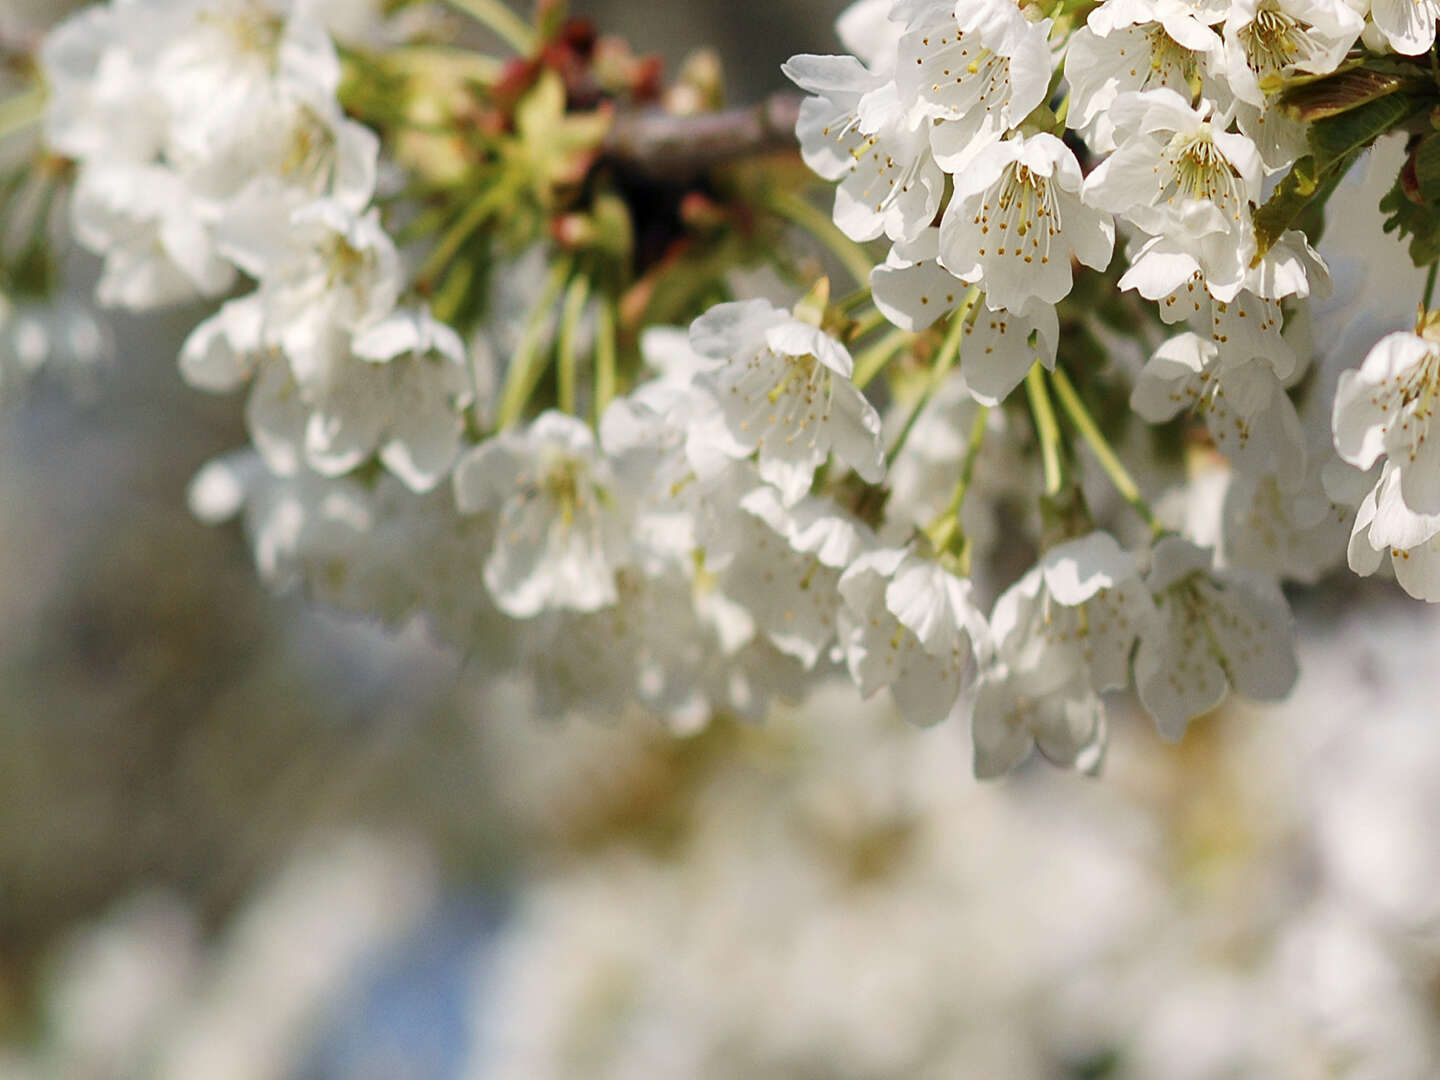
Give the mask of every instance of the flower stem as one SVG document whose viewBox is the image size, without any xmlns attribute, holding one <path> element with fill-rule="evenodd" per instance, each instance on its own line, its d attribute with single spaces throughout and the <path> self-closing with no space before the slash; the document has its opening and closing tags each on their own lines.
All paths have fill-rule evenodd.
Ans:
<svg viewBox="0 0 1440 1080">
<path fill-rule="evenodd" d="M 1431 264 L 1428 271 L 1422 301 L 1422 307 L 1428 311 L 1431 305 L 1437 277 L 1437 271 L 1440 271 L 1440 260 Z"/>
<path fill-rule="evenodd" d="M 416 274 L 416 287 L 423 292 L 433 289 L 435 282 L 478 228 L 489 218 L 503 207 L 513 193 L 512 185 L 501 183 L 491 187 L 472 202 L 430 253 Z"/>
<path fill-rule="evenodd" d="M 475 52 L 469 49 L 440 45 L 410 45 L 387 51 L 385 60 L 410 73 L 467 79 L 488 87 L 496 83 L 503 77 L 505 65 L 500 59 Z"/>
<path fill-rule="evenodd" d="M 873 261 L 865 251 L 836 227 L 830 218 L 803 198 L 788 191 L 772 191 L 765 198 L 763 205 L 773 213 L 808 233 L 823 245 L 844 267 L 859 286 L 867 285 Z"/>
<path fill-rule="evenodd" d="M 0 141 L 40 121 L 43 116 L 46 96 L 43 86 L 37 86 L 0 101 Z"/>
<path fill-rule="evenodd" d="M 1041 448 L 1045 481 L 1045 495 L 1052 496 L 1059 494 L 1063 481 L 1059 452 L 1060 431 L 1049 395 L 1045 386 L 1042 364 L 1036 360 L 1026 377 L 1025 384 L 1034 423 L 1037 440 Z"/>
<path fill-rule="evenodd" d="M 576 416 L 576 378 L 578 359 L 578 331 L 589 296 L 590 280 L 583 272 L 572 279 L 565 295 L 561 318 L 558 352 L 558 402 L 560 410 Z"/>
<path fill-rule="evenodd" d="M 450 5 L 476 19 L 523 56 L 530 56 L 536 48 L 536 39 L 534 30 L 500 0 L 446 0 Z"/>
<path fill-rule="evenodd" d="M 615 299 L 607 294 L 599 301 L 597 315 L 595 358 L 595 390 L 594 417 L 597 426 L 616 393 L 617 367 L 617 316 Z"/>
<path fill-rule="evenodd" d="M 1164 530 L 1130 474 L 1113 450 L 1079 397 L 1064 370 L 1058 367 L 1051 374 L 1051 382 L 1062 408 L 1090 447 L 1118 493 L 1144 520 L 1154 535 L 1159 536 Z"/>
<path fill-rule="evenodd" d="M 960 514 L 973 478 L 974 470 L 987 428 L 990 408 L 980 405 L 973 420 L 959 478 L 947 508 L 925 533 L 938 554 L 950 553 L 960 555 L 962 572 L 969 573 L 969 548 L 960 525 Z M 957 540 L 961 541 L 959 552 L 952 550 Z"/>
<path fill-rule="evenodd" d="M 543 341 L 548 319 L 573 268 L 573 258 L 563 256 L 553 263 L 540 295 L 531 311 L 521 337 L 509 365 L 497 415 L 497 427 L 502 430 L 511 426 L 520 419 L 542 373 Z"/>
<path fill-rule="evenodd" d="M 863 390 L 915 336 L 906 330 L 895 329 L 878 342 L 859 353 L 856 359 L 853 381 L 856 387 Z"/>
<path fill-rule="evenodd" d="M 847 313 L 859 307 L 872 299 L 872 289 L 868 284 L 836 301 L 836 306 L 843 313 Z"/>
<path fill-rule="evenodd" d="M 958 358 L 969 312 L 979 295 L 979 288 L 972 288 L 952 316 L 945 338 L 937 355 L 926 387 L 908 417 L 895 443 L 887 454 L 887 467 L 893 464 L 903 450 L 921 414 Z"/>
<path fill-rule="evenodd" d="M 848 336 L 848 340 L 855 341 L 866 336 L 887 323 L 886 316 L 877 310 L 859 318 Z"/>
</svg>

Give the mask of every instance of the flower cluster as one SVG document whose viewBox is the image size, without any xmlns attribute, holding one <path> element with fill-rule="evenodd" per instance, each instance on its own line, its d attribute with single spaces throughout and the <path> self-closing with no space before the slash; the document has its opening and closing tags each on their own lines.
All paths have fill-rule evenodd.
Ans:
<svg viewBox="0 0 1440 1080">
<path fill-rule="evenodd" d="M 193 484 L 192 505 L 210 521 L 243 513 L 264 576 L 393 624 L 418 617 L 484 664 L 529 672 L 545 711 L 611 716 L 636 706 L 688 731 L 718 710 L 751 717 L 842 668 L 865 697 L 885 687 L 917 725 L 970 715 L 977 774 L 1007 773 L 1034 749 L 1058 764 L 1094 770 L 1104 756 L 1108 694 L 1132 686 L 1167 738 L 1234 692 L 1265 702 L 1287 695 L 1297 675 L 1282 580 L 1313 581 L 1342 559 L 1352 512 L 1351 566 L 1372 573 L 1387 554 L 1409 592 L 1440 599 L 1440 463 L 1426 437 L 1440 373 L 1435 317 L 1387 339 L 1332 392 L 1339 310 L 1323 307 L 1330 272 L 1304 229 L 1362 148 L 1412 115 L 1366 120 L 1408 88 L 1436 25 L 1426 11 L 1321 0 L 1057 0 L 859 0 L 837 24 L 851 55 L 792 57 L 783 70 L 805 93 L 795 130 L 804 162 L 834 188 L 833 228 L 795 197 L 737 177 L 687 187 L 674 168 L 644 182 L 676 184 L 673 220 L 614 176 L 636 166 L 607 132 L 617 110 L 656 101 L 691 112 L 708 91 L 699 76 L 667 98 L 647 65 L 584 27 L 477 8 L 523 57 L 502 67 L 461 49 L 381 59 L 338 51 L 315 8 L 272 0 L 115 0 L 64 23 L 45 44 L 49 147 L 75 164 L 74 234 L 104 260 L 99 299 L 131 308 L 224 299 L 185 341 L 179 368 L 193 386 L 218 393 L 246 387 L 251 449 L 212 463 Z M 776 218 L 807 227 L 860 279 L 857 293 L 831 301 L 829 277 L 789 257 Z M 735 271 L 765 260 L 794 283 L 760 290 Z M 1361 71 L 1360 44 L 1403 54 Z M 1414 188 L 1440 190 L 1413 153 Z"/>
</svg>

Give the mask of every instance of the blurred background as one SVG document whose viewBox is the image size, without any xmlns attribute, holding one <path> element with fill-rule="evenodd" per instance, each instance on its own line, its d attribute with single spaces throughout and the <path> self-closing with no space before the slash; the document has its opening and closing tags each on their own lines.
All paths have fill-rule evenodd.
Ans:
<svg viewBox="0 0 1440 1080">
<path fill-rule="evenodd" d="M 1340 577 L 1292 596 L 1300 619 L 1302 683 L 1284 707 L 1223 709 L 1170 747 L 1121 699 L 1104 777 L 1092 781 L 1033 764 L 1003 783 L 976 785 L 964 725 L 911 730 L 881 700 L 859 708 L 843 687 L 758 729 L 720 723 L 688 741 L 648 728 L 538 725 L 519 686 L 484 684 L 417 630 L 397 638 L 262 590 L 239 531 L 206 529 L 188 515 L 184 487 L 204 460 L 245 442 L 237 402 L 187 391 L 173 365 L 196 312 L 161 320 L 108 319 L 117 362 L 86 393 L 51 387 L 0 418 L 0 1077 L 9 1078 L 861 1078 L 1420 1078 L 1440 1075 L 1440 619 L 1386 584 Z M 795 51 L 833 51 L 836 2 L 720 0 L 661 6 L 617 0 L 573 6 L 676 68 L 693 44 L 718 49 L 736 102 L 780 88 L 779 64 Z M 1356 294 L 1418 296 L 1402 256 L 1381 252 Z M 1336 249 L 1378 228 L 1373 196 L 1350 184 Z M 49 0 L 0 0 L 0 31 L 57 13 Z M 94 268 L 74 266 L 79 295 Z"/>
</svg>

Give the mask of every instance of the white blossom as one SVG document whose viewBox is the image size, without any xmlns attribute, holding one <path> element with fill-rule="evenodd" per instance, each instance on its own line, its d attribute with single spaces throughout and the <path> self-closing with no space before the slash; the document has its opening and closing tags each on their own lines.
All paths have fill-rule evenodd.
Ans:
<svg viewBox="0 0 1440 1080">
<path fill-rule="evenodd" d="M 804 160 L 820 176 L 838 182 L 834 207 L 834 222 L 852 239 L 863 242 L 885 234 L 893 240 L 911 238 L 930 223 L 939 209 L 945 179 L 932 156 L 924 125 L 902 107 L 893 83 L 869 71 L 855 57 L 799 55 L 791 58 L 782 68 L 787 76 L 810 95 L 802 105 L 796 127 Z"/>
<path fill-rule="evenodd" d="M 691 329 L 691 347 L 699 354 L 725 363 L 697 376 L 697 383 L 712 396 L 725 423 L 718 451 L 737 459 L 756 452 L 761 477 L 780 488 L 787 502 L 793 504 L 809 489 L 815 470 L 831 452 L 868 482 L 879 482 L 885 470 L 878 414 L 852 382 L 853 361 L 845 347 L 826 334 L 761 300 L 718 305 L 695 321 Z"/>
<path fill-rule="evenodd" d="M 998 405 L 1024 378 L 1036 361 L 1053 371 L 1060 334 L 1055 306 L 1040 300 L 1032 300 L 1018 313 L 977 304 L 966 321 L 961 354 L 967 387 L 976 400 L 987 405 Z"/>
<path fill-rule="evenodd" d="M 894 242 L 885 262 L 872 269 L 870 280 L 875 305 L 895 326 L 911 331 L 922 331 L 957 307 L 966 293 L 966 285 L 939 262 L 940 229 L 932 227 L 924 230 L 911 240 Z"/>
<path fill-rule="evenodd" d="M 990 621 L 997 660 L 984 672 L 972 723 L 977 777 L 993 777 L 1013 769 L 1036 745 L 1048 760 L 1063 766 L 1097 768 L 1104 749 L 1106 714 L 1097 692 L 1129 685 L 1130 653 L 1150 603 L 1133 558 L 1108 533 L 1098 532 L 1052 547 L 1035 566 L 998 598 Z"/>
<path fill-rule="evenodd" d="M 1067 123 L 1085 134 L 1087 144 L 1102 154 L 1115 149 L 1115 123 L 1108 113 L 1119 94 L 1167 87 L 1189 100 L 1193 86 L 1222 66 L 1223 42 L 1209 24 L 1217 20 L 1206 18 L 1191 5 L 1175 0 L 1106 0 L 1091 13 L 1085 25 L 1076 30 L 1066 45 L 1065 70 L 1072 97 Z"/>
<path fill-rule="evenodd" d="M 96 293 L 101 304 L 137 310 L 147 310 L 201 297 L 217 297 L 229 289 L 235 280 L 235 269 L 223 259 L 194 194 L 172 171 L 153 165 L 114 164 L 85 169 L 79 179 L 71 208 L 76 239 L 105 260 Z"/>
<path fill-rule="evenodd" d="M 921 3 L 901 41 L 896 77 L 899 96 L 907 111 L 913 108 L 930 120 L 929 139 L 936 161 L 949 173 L 959 175 L 981 150 L 1002 138 L 1044 101 L 1050 77 L 1049 18 L 1031 24 L 1012 0 L 980 0 L 975 4 Z"/>
<path fill-rule="evenodd" d="M 361 216 L 336 201 L 320 199 L 300 207 L 283 220 L 277 220 L 259 193 L 234 210 L 221 232 L 222 250 L 240 267 L 260 282 L 259 297 L 264 309 L 264 343 L 283 351 L 302 385 L 321 381 L 348 353 L 350 335 L 390 314 L 401 288 L 399 258 L 394 245 L 381 226 L 375 209 Z"/>
<path fill-rule="evenodd" d="M 735 503 L 717 502 L 711 524 L 702 537 L 707 569 L 713 569 L 723 593 L 747 612 L 759 630 L 782 652 L 799 660 L 808 669 L 814 668 L 836 636 L 840 596 L 836 588 L 842 572 L 875 541 L 867 528 L 845 515 L 830 501 L 809 497 L 787 507 L 776 489 L 761 485 L 741 495 Z"/>
<path fill-rule="evenodd" d="M 1401 54 L 1413 56 L 1422 54 L 1431 48 L 1435 40 L 1437 19 L 1440 19 L 1440 3 L 1435 0 L 1370 0 L 1369 11 L 1374 26 L 1393 49 Z"/>
<path fill-rule="evenodd" d="M 1108 111 L 1115 124 L 1118 148 L 1085 179 L 1085 200 L 1133 223 L 1153 238 L 1135 254 L 1121 286 L 1137 288 L 1149 300 L 1166 296 L 1198 270 L 1214 298 L 1229 301 L 1243 287 L 1255 247 L 1251 212 L 1260 195 L 1261 161 L 1253 143 L 1244 136 L 1228 132 L 1210 120 L 1208 104 L 1196 110 L 1170 88 L 1119 95 Z"/>
<path fill-rule="evenodd" d="M 463 513 L 494 511 L 497 515 L 494 547 L 483 567 L 484 581 L 501 610 L 516 618 L 530 618 L 547 609 L 591 611 L 616 602 L 615 572 L 628 553 L 626 500 L 613 481 L 588 426 L 564 413 L 545 412 L 525 432 L 505 432 L 472 449 L 457 463 L 454 474 L 456 502 Z"/>
<path fill-rule="evenodd" d="M 1344 0 L 1233 0 L 1224 26 L 1227 82 L 1239 101 L 1237 116 L 1241 130 L 1254 141 L 1268 170 L 1277 171 L 1287 167 L 1307 151 L 1306 126 L 1272 103 L 1276 83 L 1297 74 L 1320 75 L 1334 71 L 1364 27 L 1364 19 Z"/>
<path fill-rule="evenodd" d="M 1155 353 L 1138 378 L 1131 396 L 1132 408 L 1150 422 L 1163 422 L 1188 409 L 1202 416 L 1218 448 L 1240 468 L 1255 474 L 1274 473 L 1283 489 L 1294 490 L 1304 477 L 1306 458 L 1305 439 L 1296 410 L 1274 370 L 1263 359 L 1222 360 L 1219 345 L 1191 332 L 1169 339 Z"/>
<path fill-rule="evenodd" d="M 1416 512 L 1409 507 L 1403 494 L 1401 470 L 1391 461 L 1386 461 L 1380 479 L 1362 501 L 1355 518 L 1348 550 L 1349 567 L 1359 575 L 1368 576 L 1376 572 L 1388 556 L 1397 580 L 1410 596 L 1433 603 L 1440 602 L 1440 514 Z"/>
<path fill-rule="evenodd" d="M 1282 594 L 1268 577 L 1237 569 L 1212 569 L 1210 552 L 1174 536 L 1162 539 L 1154 549 L 1152 567 L 1145 581 L 1156 603 L 1154 614 L 1142 626 L 1134 662 L 1135 683 L 1141 700 L 1165 738 L 1179 739 L 1189 721 L 1217 706 L 1230 689 L 1256 701 L 1278 701 L 1290 691 L 1297 676 L 1291 614 Z"/>
<path fill-rule="evenodd" d="M 1109 215 L 1086 206 L 1079 197 L 1083 179 L 1073 153 L 1054 135 L 1041 133 L 1028 137 L 1019 135 L 982 150 L 955 179 L 954 191 L 940 227 L 939 260 L 944 267 L 966 282 L 983 282 L 990 307 L 1019 310 L 1032 300 L 1055 304 L 1069 294 L 1072 286 L 1071 257 L 1098 271 L 1107 267 L 1113 251 L 1114 229 Z"/>
<path fill-rule="evenodd" d="M 423 310 L 401 311 L 371 326 L 353 341 L 354 359 L 334 369 L 316 394 L 306 430 L 306 457 L 313 467 L 325 474 L 345 473 L 377 452 L 381 463 L 415 492 L 428 492 L 444 477 L 459 452 L 465 427 L 463 411 L 473 399 L 463 343 L 452 328 L 439 323 Z"/>
<path fill-rule="evenodd" d="M 1440 440 L 1430 439 L 1430 424 L 1440 383 L 1440 347 L 1413 332 L 1394 332 L 1382 338 L 1370 351 L 1361 367 L 1341 374 L 1335 398 L 1333 425 L 1336 450 L 1344 460 L 1361 469 L 1369 469 L 1384 455 L 1393 466 L 1406 505 L 1420 514 L 1440 513 Z"/>
<path fill-rule="evenodd" d="M 863 696 L 870 696 L 883 686 L 888 686 L 903 716 L 913 723 L 929 726 L 946 718 L 970 678 L 977 654 L 988 650 L 987 632 L 983 616 L 975 607 L 970 583 L 908 549 L 882 549 L 862 554 L 851 563 L 837 583 L 843 601 L 840 636 L 849 670 Z"/>
</svg>

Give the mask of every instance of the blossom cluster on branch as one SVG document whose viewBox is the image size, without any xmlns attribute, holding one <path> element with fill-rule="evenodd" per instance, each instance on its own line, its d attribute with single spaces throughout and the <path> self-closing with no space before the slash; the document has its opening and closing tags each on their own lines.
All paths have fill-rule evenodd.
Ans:
<svg viewBox="0 0 1440 1080">
<path fill-rule="evenodd" d="M 1341 561 L 1373 574 L 1387 558 L 1407 592 L 1440 600 L 1440 460 L 1427 428 L 1440 381 L 1440 319 L 1427 311 L 1340 377 L 1318 358 L 1327 333 L 1309 305 L 1330 287 L 1316 246 L 1327 200 L 1353 162 L 1387 131 L 1409 132 L 1408 159 L 1385 206 L 1421 266 L 1440 256 L 1440 146 L 1429 122 L 1440 101 L 1430 4 L 1358 0 L 859 0 L 836 24 L 849 54 L 793 56 L 783 71 L 805 94 L 795 129 L 804 165 L 835 188 L 831 220 L 802 196 L 810 180 L 754 113 L 735 153 L 716 153 L 721 84 L 713 58 L 699 54 L 667 85 L 655 64 L 545 2 L 531 24 L 492 0 L 450 0 L 517 54 L 506 62 L 471 48 L 464 23 L 413 4 L 390 16 L 298 0 L 112 0 L 68 19 L 42 45 L 46 154 L 67 193 L 74 239 L 103 260 L 97 299 L 134 310 L 218 300 L 182 348 L 180 374 L 199 390 L 245 393 L 251 447 L 206 466 L 191 488 L 192 506 L 209 521 L 242 515 L 264 578 L 395 625 L 417 617 L 484 666 L 528 673 L 547 712 L 612 716 L 637 707 L 689 731 L 718 711 L 750 717 L 842 669 L 865 697 L 886 688 L 916 724 L 970 715 L 977 774 L 1004 774 L 1036 749 L 1055 764 L 1095 769 L 1103 758 L 1108 694 L 1131 686 L 1169 739 L 1232 692 L 1265 702 L 1286 696 L 1297 674 L 1283 581 L 1313 582 Z M 1224 462 L 1224 499 L 1199 499 L 1197 476 Z M 682 161 L 687 118 L 705 135 L 695 162 Z M 656 168 L 643 167 L 645 131 L 664 131 Z M 857 289 L 834 297 L 830 279 L 844 273 Z"/>
</svg>

